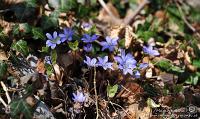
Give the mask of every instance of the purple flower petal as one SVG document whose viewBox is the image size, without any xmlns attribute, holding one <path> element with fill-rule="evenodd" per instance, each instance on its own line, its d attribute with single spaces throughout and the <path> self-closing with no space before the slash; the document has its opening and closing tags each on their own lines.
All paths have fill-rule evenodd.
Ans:
<svg viewBox="0 0 200 119">
<path fill-rule="evenodd" d="M 140 78 L 140 72 L 138 71 L 135 72 L 135 77 L 138 78 Z"/>
<path fill-rule="evenodd" d="M 56 44 L 52 44 L 51 47 L 51 49 L 54 49 L 56 46 Z"/>
<path fill-rule="evenodd" d="M 51 40 L 53 39 L 53 38 L 50 33 L 46 33 L 47 38 Z"/>
<path fill-rule="evenodd" d="M 54 39 L 58 38 L 56 37 L 58 36 L 56 31 L 54 31 L 53 36 Z"/>
<path fill-rule="evenodd" d="M 139 67 L 141 69 L 147 68 L 148 67 L 148 63 L 141 63 Z"/>
</svg>

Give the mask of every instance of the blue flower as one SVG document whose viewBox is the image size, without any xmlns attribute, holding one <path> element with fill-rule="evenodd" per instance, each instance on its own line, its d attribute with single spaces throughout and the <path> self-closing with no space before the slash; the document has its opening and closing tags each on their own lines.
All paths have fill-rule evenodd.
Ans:
<svg viewBox="0 0 200 119">
<path fill-rule="evenodd" d="M 140 72 L 138 71 L 135 72 L 135 77 L 138 78 L 140 78 Z"/>
<path fill-rule="evenodd" d="M 45 63 L 50 64 L 51 64 L 52 59 L 51 56 L 45 56 L 45 60 L 44 58 Z"/>
<path fill-rule="evenodd" d="M 81 40 L 86 43 L 90 43 L 98 39 L 100 37 L 95 34 L 91 36 L 88 34 L 84 34 L 82 39 Z"/>
<path fill-rule="evenodd" d="M 100 42 L 100 43 L 102 47 L 102 51 L 106 50 L 104 49 L 110 49 L 108 50 L 112 52 L 113 50 L 114 52 L 115 47 L 117 44 L 117 42 L 119 38 L 118 37 L 116 38 L 112 38 L 108 36 L 106 37 L 106 41 L 104 41 Z"/>
<path fill-rule="evenodd" d="M 85 63 L 90 67 L 96 67 L 97 65 L 97 59 L 95 58 L 91 59 L 90 57 L 86 56 L 86 60 L 84 60 L 84 64 Z"/>
<path fill-rule="evenodd" d="M 77 102 L 81 103 L 85 101 L 86 97 L 87 96 L 83 96 L 85 95 L 81 92 L 77 91 L 76 95 L 74 92 L 73 94 L 73 98 L 72 99 L 76 102 Z"/>
<path fill-rule="evenodd" d="M 159 54 L 160 53 L 156 50 L 153 50 L 153 46 L 149 45 L 151 46 L 145 47 L 147 46 L 143 46 L 143 49 L 144 53 L 148 54 L 152 56 L 158 56 Z"/>
<path fill-rule="evenodd" d="M 92 50 L 92 44 L 88 44 L 82 48 L 87 52 L 91 52 Z"/>
<path fill-rule="evenodd" d="M 59 34 L 59 36 L 61 40 L 61 42 L 65 42 L 66 40 L 71 41 L 72 39 L 72 35 L 73 37 L 74 31 L 70 28 L 64 28 L 64 33 L 63 34 Z"/>
<path fill-rule="evenodd" d="M 80 26 L 86 31 L 89 31 L 92 27 L 92 25 L 88 23 L 84 23 Z"/>
<path fill-rule="evenodd" d="M 108 61 L 108 56 L 103 57 L 105 58 L 97 57 L 99 61 L 97 64 L 99 64 L 97 65 L 103 67 L 104 70 L 107 70 L 109 68 L 113 70 L 113 66 L 112 68 L 113 63 L 109 62 Z"/>
<path fill-rule="evenodd" d="M 57 33 L 55 30 L 52 37 L 50 33 L 46 33 L 46 35 L 48 39 L 46 42 L 46 44 L 49 48 L 50 46 L 52 50 L 53 49 L 57 46 L 56 45 L 61 43 L 60 38 L 59 38 Z"/>
<path fill-rule="evenodd" d="M 143 69 L 148 67 L 149 66 L 148 63 L 142 63 L 139 65 L 139 69 Z"/>
<path fill-rule="evenodd" d="M 126 54 L 125 55 L 125 50 L 121 50 L 121 52 L 120 56 L 115 56 L 114 58 L 117 62 L 118 64 L 119 62 L 118 68 L 122 70 L 123 70 L 123 74 L 126 75 L 128 73 L 132 75 L 133 73 L 133 69 L 136 68 L 136 64 L 137 62 L 134 58 L 130 53 Z"/>
</svg>

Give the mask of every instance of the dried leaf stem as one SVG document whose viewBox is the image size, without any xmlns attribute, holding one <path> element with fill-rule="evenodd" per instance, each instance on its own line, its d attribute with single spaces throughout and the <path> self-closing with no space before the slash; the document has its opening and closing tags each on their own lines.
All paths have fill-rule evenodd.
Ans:
<svg viewBox="0 0 200 119">
<path fill-rule="evenodd" d="M 180 14 L 182 19 L 189 29 L 191 29 L 195 34 L 196 32 L 196 34 L 200 39 L 200 35 L 197 31 L 187 20 L 182 10 L 180 5 L 178 4 L 176 0 L 173 2 L 175 2 Z"/>
<path fill-rule="evenodd" d="M 114 22 L 114 23 L 121 24 L 121 20 L 113 15 L 113 14 L 107 6 L 105 2 L 103 1 L 105 0 L 98 0 L 101 5 L 106 11 L 112 19 Z"/>
<path fill-rule="evenodd" d="M 8 104 L 11 102 L 11 99 L 8 92 L 8 88 L 6 86 L 3 81 L 1 81 L 1 85 L 3 89 L 5 92 L 7 98 Z"/>
<path fill-rule="evenodd" d="M 5 106 L 3 107 L 7 108 L 7 104 L 5 102 L 0 95 L 0 102 Z"/>
<path fill-rule="evenodd" d="M 132 15 L 126 19 L 124 19 L 124 21 L 126 25 L 131 24 L 132 24 L 135 18 L 146 5 L 150 3 L 150 1 L 148 0 L 143 0 L 143 1 L 138 7 Z"/>
<path fill-rule="evenodd" d="M 96 86 L 96 67 L 94 67 L 94 76 L 93 81 L 95 94 L 95 99 L 96 111 L 97 115 L 96 113 L 96 119 L 98 119 L 99 115 L 98 106 L 98 98 Z"/>
</svg>

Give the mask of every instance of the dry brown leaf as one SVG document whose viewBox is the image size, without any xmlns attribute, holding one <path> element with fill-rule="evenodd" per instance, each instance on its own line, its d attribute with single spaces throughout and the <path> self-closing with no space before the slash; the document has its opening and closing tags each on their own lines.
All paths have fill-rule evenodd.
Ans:
<svg viewBox="0 0 200 119">
<path fill-rule="evenodd" d="M 156 10 L 155 16 L 160 19 L 163 20 L 166 18 L 166 13 L 164 11 L 160 10 L 159 10 L 157 12 Z"/>
<path fill-rule="evenodd" d="M 159 78 L 163 80 L 163 82 L 169 85 L 171 85 L 175 83 L 174 80 L 175 76 L 173 74 L 167 73 L 161 73 L 159 77 Z"/>
<path fill-rule="evenodd" d="M 0 19 L 0 27 L 4 28 L 3 29 L 3 33 L 5 34 L 9 34 L 12 30 L 12 29 L 15 24 L 12 22 L 8 22 L 4 20 Z"/>
<path fill-rule="evenodd" d="M 46 70 L 45 67 L 44 61 L 42 59 L 38 59 L 36 66 L 36 71 L 38 71 L 40 73 L 44 74 Z"/>
<path fill-rule="evenodd" d="M 126 99 L 128 99 L 128 103 L 132 103 L 138 100 L 139 93 L 140 95 L 143 91 L 143 89 L 139 84 L 131 82 L 128 82 L 124 85 L 126 86 L 121 87 L 124 89 L 118 93 L 116 97 L 128 98 Z"/>
<path fill-rule="evenodd" d="M 2 50 L 0 50 L 0 60 L 8 60 L 8 57 L 6 53 Z"/>
<path fill-rule="evenodd" d="M 127 50 L 130 46 L 132 42 L 133 38 L 133 28 L 130 26 L 126 26 L 125 29 L 125 47 Z"/>
<path fill-rule="evenodd" d="M 146 77 L 147 78 L 151 78 L 153 74 L 152 69 L 153 68 L 150 68 L 146 70 L 145 78 Z"/>
<path fill-rule="evenodd" d="M 31 96 L 29 96 L 25 99 L 26 101 L 26 103 L 30 105 L 32 107 L 34 107 L 36 104 L 37 103 L 35 98 Z"/>
<path fill-rule="evenodd" d="M 139 110 L 140 106 L 139 104 L 130 104 L 132 105 L 128 105 L 130 106 L 126 109 L 128 113 L 130 116 L 128 117 L 123 118 L 126 119 L 149 119 L 150 116 L 151 118 L 151 109 L 149 107 L 145 107 L 141 109 L 140 108 Z"/>
<path fill-rule="evenodd" d="M 112 25 L 110 28 L 110 30 L 108 34 L 111 38 L 115 38 L 120 36 L 120 34 L 124 27 L 124 25 Z"/>
<path fill-rule="evenodd" d="M 186 65 L 191 64 L 190 56 L 189 56 L 188 52 L 185 52 L 184 55 L 184 61 Z"/>
<path fill-rule="evenodd" d="M 56 64 L 54 66 L 55 75 L 54 72 L 51 76 L 51 80 L 57 80 L 58 81 L 60 86 L 62 86 L 63 81 L 62 80 L 64 75 L 63 70 L 61 67 Z"/>
<path fill-rule="evenodd" d="M 97 18 L 97 19 L 104 22 L 112 24 L 119 24 L 117 20 L 116 22 L 116 19 L 112 18 L 107 12 L 103 7 L 102 11 L 101 9 Z M 117 10 L 110 1 L 109 3 L 106 4 L 107 7 L 113 15 L 114 17 L 119 18 L 120 18 L 120 16 Z"/>
<path fill-rule="evenodd" d="M 62 54 L 58 54 L 58 58 L 56 59 L 59 61 L 57 61 L 59 65 L 60 66 L 61 66 L 66 70 L 70 64 L 71 65 L 73 62 L 73 54 L 71 53 L 64 53 Z"/>
<path fill-rule="evenodd" d="M 188 70 L 192 72 L 196 72 L 197 71 L 197 67 L 194 66 L 190 64 L 186 65 L 186 67 Z"/>
</svg>

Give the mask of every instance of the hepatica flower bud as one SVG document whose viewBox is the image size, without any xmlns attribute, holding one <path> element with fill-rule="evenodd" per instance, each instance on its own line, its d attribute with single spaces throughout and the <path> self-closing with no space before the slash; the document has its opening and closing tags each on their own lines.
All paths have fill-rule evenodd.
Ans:
<svg viewBox="0 0 200 119">
<path fill-rule="evenodd" d="M 61 40 L 61 42 L 65 42 L 66 40 L 71 41 L 72 39 L 72 35 L 73 37 L 74 31 L 70 28 L 64 28 L 64 33 L 63 34 L 59 34 L 59 36 Z"/>
<path fill-rule="evenodd" d="M 84 102 L 86 98 L 82 92 L 77 91 L 76 95 L 74 92 L 73 94 L 73 98 L 72 98 L 75 102 L 79 102 L 80 103 Z"/>
<path fill-rule="evenodd" d="M 100 43 L 102 47 L 102 51 L 106 50 L 104 49 L 109 49 L 110 52 L 114 51 L 115 47 L 117 46 L 117 42 L 119 38 L 118 37 L 116 38 L 112 38 L 108 36 L 106 37 L 106 41 L 104 41 L 100 42 Z"/>
<path fill-rule="evenodd" d="M 147 46 L 143 46 L 143 52 L 146 54 L 148 54 L 152 56 L 156 56 L 160 55 L 158 51 L 157 50 L 153 50 L 153 46 L 149 45 L 151 46 L 145 47 Z"/>
<path fill-rule="evenodd" d="M 57 46 L 56 45 L 61 43 L 60 38 L 59 36 L 58 38 L 58 35 L 56 31 L 55 30 L 52 37 L 50 33 L 47 33 L 46 35 L 48 39 L 46 42 L 46 44 L 49 48 L 50 46 L 52 50 L 53 49 Z"/>
</svg>

